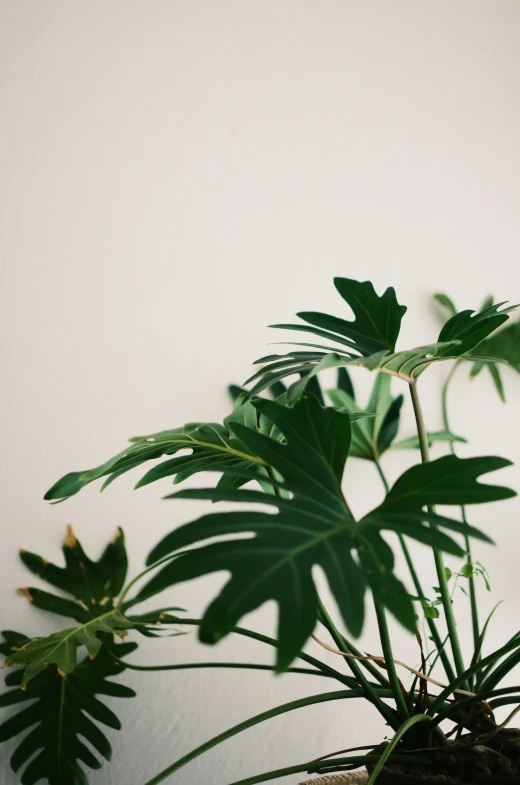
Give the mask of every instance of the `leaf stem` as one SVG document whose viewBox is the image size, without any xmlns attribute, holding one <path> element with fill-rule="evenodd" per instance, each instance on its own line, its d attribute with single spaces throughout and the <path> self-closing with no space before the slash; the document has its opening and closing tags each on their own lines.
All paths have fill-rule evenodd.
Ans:
<svg viewBox="0 0 520 785">
<path fill-rule="evenodd" d="M 344 690 L 333 692 L 323 693 L 289 702 L 261 713 L 238 724 L 211 739 L 180 758 L 151 779 L 147 781 L 144 785 L 156 785 L 193 760 L 212 748 L 241 732 L 262 722 L 287 712 L 307 706 L 325 702 L 353 698 L 364 697 L 362 690 Z M 297 771 L 306 770 L 301 768 Z"/>
<path fill-rule="evenodd" d="M 349 688 L 359 688 L 355 679 L 341 673 L 335 669 L 319 660 L 303 652 L 299 652 L 298 658 L 306 662 L 326 674 L 334 678 Z M 231 632 L 267 644 L 276 648 L 277 644 L 276 640 L 257 632 L 236 626 Z M 186 618 L 188 619 L 178 618 L 176 624 L 184 624 L 192 626 L 200 626 L 203 619 Z"/>
<path fill-rule="evenodd" d="M 478 608 L 474 575 L 472 569 L 472 573 L 469 578 L 469 592 L 471 612 L 474 647 L 474 652 L 478 649 L 480 637 L 480 630 L 478 614 Z M 443 386 L 442 393 L 442 413 L 444 426 L 447 431 L 450 431 L 447 398 L 449 385 L 453 378 L 459 364 L 457 361 L 453 366 L 448 375 Z M 471 552 L 471 545 L 470 538 L 466 535 L 464 535 L 468 563 L 473 567 L 473 562 Z M 467 521 L 465 507 L 461 505 L 461 515 L 463 523 L 467 525 Z M 453 442 L 450 442 L 450 448 L 452 455 L 456 454 L 455 448 Z"/>
<path fill-rule="evenodd" d="M 426 620 L 436 648 L 442 662 L 448 682 L 456 676 L 446 650 L 445 645 L 442 641 L 434 619 L 427 617 Z M 402 534 L 398 534 L 399 542 L 416 592 L 421 600 L 425 600 L 426 596 L 424 592 L 405 539 Z M 377 460 L 376 467 L 387 493 L 389 490 L 389 485 L 381 465 Z"/>
<path fill-rule="evenodd" d="M 388 674 L 389 680 L 396 704 L 397 711 L 402 721 L 404 721 L 410 716 L 407 705 L 396 670 L 386 615 L 384 608 L 374 601 L 374 604 L 379 631 L 379 635 L 386 667 Z"/>
<path fill-rule="evenodd" d="M 262 664 L 231 662 L 204 662 L 171 664 L 167 665 L 140 665 L 131 663 L 112 654 L 112 658 L 121 664 L 126 668 L 138 671 L 160 671 L 183 670 L 209 668 L 240 669 L 262 670 L 272 672 L 275 670 L 273 666 Z M 324 672 L 316 669 L 292 667 L 283 673 L 294 673 L 330 677 L 330 674 Z"/>
<path fill-rule="evenodd" d="M 367 699 L 375 706 L 386 721 L 392 728 L 397 729 L 399 726 L 399 718 L 395 711 L 385 704 L 378 693 L 374 690 L 374 686 L 368 680 L 356 660 L 349 658 L 345 658 L 359 686 L 363 691 Z M 319 614 L 323 624 L 327 628 L 337 647 L 346 653 L 352 653 L 346 640 L 339 631 L 328 613 L 321 599 L 318 599 Z M 391 690 L 389 694 L 393 696 Z"/>
<path fill-rule="evenodd" d="M 144 576 L 164 563 L 182 555 L 182 552 L 178 552 L 168 555 L 148 566 L 134 577 L 123 590 L 116 606 L 116 607 L 122 613 L 123 604 L 126 597 L 132 587 Z M 125 609 L 135 604 L 139 604 L 139 600 L 135 597 L 133 600 L 129 600 L 125 605 Z"/>
<path fill-rule="evenodd" d="M 450 596 L 443 556 L 441 551 L 433 548 L 433 552 L 439 585 L 441 599 L 444 610 L 456 671 L 458 676 L 464 673 L 465 669 Z M 430 462 L 427 433 L 417 390 L 417 382 L 415 381 L 409 384 L 410 391 L 416 423 L 422 461 L 423 463 Z M 469 685 L 466 680 L 463 684 L 469 689 Z"/>
</svg>

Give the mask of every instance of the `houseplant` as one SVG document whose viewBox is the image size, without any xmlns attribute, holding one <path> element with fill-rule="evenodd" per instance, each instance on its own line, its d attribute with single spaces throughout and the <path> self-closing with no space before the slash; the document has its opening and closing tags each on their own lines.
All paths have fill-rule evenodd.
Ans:
<svg viewBox="0 0 520 785">
<path fill-rule="evenodd" d="M 108 678 L 134 665 L 127 659 L 140 635 L 154 636 L 159 622 L 176 633 L 194 625 L 203 643 L 212 644 L 229 634 L 245 635 L 275 647 L 274 671 L 310 672 L 338 680 L 341 690 L 324 692 L 269 710 L 225 732 L 176 761 L 145 784 L 161 783 L 202 753 L 244 729 L 294 709 L 324 701 L 362 699 L 369 701 L 393 731 L 388 744 L 349 751 L 242 779 L 232 785 L 253 785 L 289 774 L 340 772 L 367 765 L 370 782 L 454 781 L 461 782 L 520 782 L 520 733 L 508 728 L 520 706 L 520 687 L 498 686 L 520 660 L 520 632 L 484 656 L 487 621 L 479 619 L 475 578 L 483 568 L 472 560 L 471 541 L 490 537 L 469 524 L 465 507 L 514 497 L 511 489 L 480 481 L 480 477 L 510 464 L 499 457 L 458 458 L 455 437 L 449 427 L 446 401 L 451 372 L 443 391 L 444 430 L 427 432 L 418 393 L 418 381 L 431 364 L 451 360 L 454 368 L 467 363 L 473 376 L 488 366 L 500 395 L 504 397 L 498 362 L 508 362 L 519 370 L 518 323 L 504 326 L 512 308 L 487 302 L 479 312 L 458 311 L 444 294 L 436 300 L 451 312 L 435 343 L 405 351 L 394 350 L 405 309 L 391 288 L 379 297 L 371 284 L 338 277 L 335 286 L 355 317 L 351 321 L 315 312 L 300 313 L 301 323 L 275 326 L 314 336 L 288 354 L 261 357 L 259 371 L 241 388 L 231 388 L 236 403 L 223 424 L 193 424 L 133 440 L 130 447 L 95 469 L 67 474 L 46 493 L 46 500 L 62 501 L 101 477 L 105 486 L 132 468 L 167 457 L 147 470 L 136 488 L 170 476 L 178 483 L 199 472 L 214 472 L 220 477 L 213 487 L 181 490 L 166 497 L 239 503 L 237 511 L 220 512 L 218 508 L 166 535 L 150 552 L 146 569 L 127 584 L 124 536 L 119 532 L 96 563 L 88 558 L 71 529 L 64 542 L 65 568 L 56 567 L 35 554 L 22 552 L 21 559 L 31 571 L 60 590 L 61 596 L 30 587 L 20 590 L 36 607 L 74 619 L 77 625 L 39 639 L 6 630 L 3 645 L 7 666 L 22 666 L 7 674 L 8 691 L 0 699 L 0 706 L 23 705 L 0 726 L 0 741 L 32 728 L 10 760 L 25 785 L 46 779 L 53 785 L 88 783 L 82 764 L 97 769 L 100 756 L 110 758 L 110 747 L 98 723 L 118 728 L 119 720 L 94 694 L 131 697 L 132 691 Z M 178 608 L 160 608 L 136 615 L 135 608 L 176 584 L 217 571 L 227 571 L 231 577 L 200 619 L 187 618 Z M 372 461 L 386 489 L 383 502 L 356 521 L 341 488 L 347 457 Z M 433 645 L 418 669 L 404 663 L 414 680 L 405 687 L 399 675 L 388 627 L 389 613 L 414 635 L 423 616 Z M 467 580 L 473 632 L 473 657 L 464 662 L 451 595 L 454 577 L 443 563 L 446 552 L 463 560 L 458 576 Z M 240 627 L 241 618 L 270 599 L 278 602 L 279 620 L 276 640 Z M 422 585 L 408 547 L 410 539 L 429 547 L 439 583 L 434 601 Z M 360 653 L 352 641 L 363 629 L 366 594 L 374 602 L 381 647 L 377 657 Z M 389 487 L 379 460 L 386 449 L 416 448 L 421 457 Z M 392 380 L 408 387 L 418 433 L 401 443 L 396 441 L 403 395 L 392 396 Z M 321 642 L 322 629 L 328 633 L 339 664 L 333 668 L 302 650 L 312 635 Z M 357 404 L 349 370 L 357 366 L 373 373 L 373 389 L 366 409 Z M 311 570 L 315 564 L 322 568 L 341 616 L 335 620 L 320 598 Z M 394 572 L 394 553 L 381 534 L 394 532 L 409 570 L 408 590 Z M 325 397 L 317 375 L 334 368 L 337 384 Z M 446 441 L 448 455 L 429 461 L 429 443 Z M 492 709 L 509 704 L 515 706 L 503 724 L 496 724 Z M 441 682 L 429 675 L 437 660 L 446 674 Z M 79 647 L 86 647 L 89 657 L 77 662 Z M 449 509 L 449 515 L 436 511 L 435 504 Z M 268 667 L 234 663 L 230 667 Z"/>
</svg>

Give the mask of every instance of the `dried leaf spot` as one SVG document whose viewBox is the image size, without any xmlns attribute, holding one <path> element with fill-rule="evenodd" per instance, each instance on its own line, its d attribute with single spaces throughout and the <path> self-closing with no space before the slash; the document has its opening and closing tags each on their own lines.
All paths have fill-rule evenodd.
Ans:
<svg viewBox="0 0 520 785">
<path fill-rule="evenodd" d="M 28 587 L 21 587 L 16 590 L 18 595 L 26 597 L 29 602 L 33 602 L 33 598 Z"/>
<path fill-rule="evenodd" d="M 63 547 L 70 548 L 70 549 L 75 547 L 77 543 L 77 539 L 74 532 L 71 524 L 67 524 L 66 535 L 63 541 Z"/>
<path fill-rule="evenodd" d="M 99 605 L 102 606 L 103 606 L 110 602 L 111 598 L 110 596 L 106 595 L 99 601 Z"/>
<path fill-rule="evenodd" d="M 62 677 L 64 677 L 66 676 L 66 672 L 61 669 L 58 668 L 57 670 L 58 674 Z"/>
</svg>

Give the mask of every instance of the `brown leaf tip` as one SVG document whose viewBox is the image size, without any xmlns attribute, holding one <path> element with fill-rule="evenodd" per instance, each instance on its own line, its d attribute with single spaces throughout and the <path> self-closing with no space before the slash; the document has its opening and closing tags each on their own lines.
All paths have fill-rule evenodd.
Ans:
<svg viewBox="0 0 520 785">
<path fill-rule="evenodd" d="M 77 539 L 74 532 L 71 524 L 67 524 L 66 535 L 63 541 L 63 547 L 70 548 L 74 548 L 77 543 Z"/>
<path fill-rule="evenodd" d="M 21 587 L 16 590 L 18 595 L 26 597 L 29 602 L 33 602 L 33 598 L 28 587 Z"/>
<path fill-rule="evenodd" d="M 116 544 L 118 540 L 122 537 L 122 530 L 119 528 L 118 528 L 115 533 L 111 541 L 111 544 Z"/>
</svg>

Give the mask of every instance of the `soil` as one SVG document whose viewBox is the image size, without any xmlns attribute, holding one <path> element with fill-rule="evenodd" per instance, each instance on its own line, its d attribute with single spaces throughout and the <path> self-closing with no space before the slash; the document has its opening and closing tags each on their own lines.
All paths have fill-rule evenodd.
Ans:
<svg viewBox="0 0 520 785">
<path fill-rule="evenodd" d="M 397 764 L 386 766 L 378 781 L 381 785 L 431 785 L 439 783 L 446 785 L 482 785 L 486 783 L 500 785 L 520 785 L 520 729 L 503 729 L 484 744 L 475 743 L 475 737 L 470 735 L 463 737 L 450 748 L 441 748 L 432 752 L 432 764 L 407 767 Z"/>
</svg>

